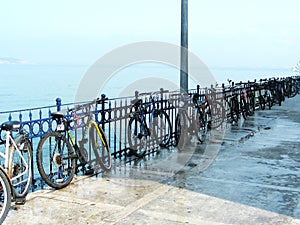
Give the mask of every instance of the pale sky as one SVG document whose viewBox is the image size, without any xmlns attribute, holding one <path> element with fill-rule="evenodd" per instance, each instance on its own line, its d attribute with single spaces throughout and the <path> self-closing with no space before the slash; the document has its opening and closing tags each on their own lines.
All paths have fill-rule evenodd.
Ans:
<svg viewBox="0 0 300 225">
<path fill-rule="evenodd" d="M 143 41 L 163 41 L 175 44 L 180 44 L 180 0 L 111 0 L 107 1 L 101 0 L 78 1 L 63 0 L 41 1 L 33 0 L 19 1 L 0 1 L 0 59 L 10 57 L 38 64 L 77 64 L 88 65 L 93 63 L 104 54 L 117 47 L 134 42 Z M 300 2 L 295 0 L 255 0 L 249 1 L 227 0 L 189 0 L 189 49 L 196 54 L 209 66 L 234 67 L 279 67 L 288 68 L 294 66 L 300 59 L 299 51 L 300 29 Z"/>
</svg>

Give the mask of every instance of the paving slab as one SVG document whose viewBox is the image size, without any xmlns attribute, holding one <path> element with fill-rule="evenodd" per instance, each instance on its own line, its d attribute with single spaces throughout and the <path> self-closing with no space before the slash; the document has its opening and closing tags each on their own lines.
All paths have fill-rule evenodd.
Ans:
<svg viewBox="0 0 300 225">
<path fill-rule="evenodd" d="M 151 181 L 143 180 L 119 179 L 108 179 L 107 177 L 91 178 L 86 177 L 78 179 L 65 189 L 57 191 L 46 190 L 38 191 L 30 194 L 25 205 L 19 206 L 17 210 L 11 210 L 4 224 L 111 224 L 223 224 L 300 224 L 300 220 L 287 216 L 236 203 L 180 188 Z"/>
</svg>

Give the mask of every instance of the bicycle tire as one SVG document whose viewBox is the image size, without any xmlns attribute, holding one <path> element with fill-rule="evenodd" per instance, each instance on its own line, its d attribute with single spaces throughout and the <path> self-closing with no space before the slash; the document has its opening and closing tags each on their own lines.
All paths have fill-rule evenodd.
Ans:
<svg viewBox="0 0 300 225">
<path fill-rule="evenodd" d="M 106 136 L 103 130 L 96 122 L 90 120 L 89 125 L 89 129 L 90 141 L 92 142 L 92 146 L 95 156 L 95 161 L 96 165 L 92 165 L 91 164 L 92 168 L 96 168 L 98 164 L 99 163 L 101 167 L 104 171 L 106 171 L 110 170 L 112 162 L 112 158 L 111 156 L 109 144 L 108 144 Z"/>
<path fill-rule="evenodd" d="M 290 94 L 289 97 L 292 98 L 296 96 L 298 92 L 298 88 L 296 87 L 296 83 L 294 82 L 292 82 L 290 90 Z"/>
<path fill-rule="evenodd" d="M 5 173 L 1 168 L 0 171 L 0 224 L 2 224 L 6 218 L 9 211 L 11 205 L 11 201 L 12 195 L 11 188 L 10 184 L 9 179 Z"/>
<path fill-rule="evenodd" d="M 29 139 L 23 135 L 19 136 L 14 140 L 20 151 L 22 155 L 22 156 L 26 161 L 27 167 L 28 165 L 28 169 L 26 172 L 26 167 L 21 157 L 16 149 L 13 150 L 13 152 L 11 160 L 13 167 L 12 169 L 11 180 L 14 197 L 20 198 L 24 198 L 28 193 L 30 189 L 32 181 L 32 147 L 31 143 Z"/>
<path fill-rule="evenodd" d="M 273 105 L 273 101 L 271 97 L 268 97 L 267 104 L 268 104 L 268 108 L 270 111 Z"/>
<path fill-rule="evenodd" d="M 255 98 L 256 100 L 254 93 L 251 93 L 248 99 L 249 101 L 249 114 L 250 116 L 254 115 L 254 114 L 256 107 L 256 102 Z"/>
<path fill-rule="evenodd" d="M 248 116 L 253 116 L 255 111 L 255 98 L 254 96 L 250 96 L 248 99 L 248 104 L 247 102 L 248 106 Z"/>
<path fill-rule="evenodd" d="M 175 119 L 175 145 L 179 151 L 182 151 L 184 148 L 186 144 L 187 140 L 187 135 L 188 137 L 187 130 L 187 122 L 186 117 L 184 112 L 178 112 L 178 113 Z"/>
<path fill-rule="evenodd" d="M 261 110 L 265 110 L 265 103 L 266 105 L 264 97 L 261 95 L 259 97 L 259 102 L 260 108 Z"/>
<path fill-rule="evenodd" d="M 248 106 L 245 100 L 243 99 L 242 98 L 240 105 L 241 112 L 244 119 L 247 120 L 248 114 Z"/>
<path fill-rule="evenodd" d="M 156 144 L 157 144 L 161 147 L 167 147 L 170 141 L 172 132 L 171 124 L 170 119 L 168 115 L 165 111 L 161 110 L 160 110 L 156 112 L 153 120 L 152 127 L 153 134 Z"/>
<path fill-rule="evenodd" d="M 210 116 L 211 118 L 210 123 L 209 125 L 211 129 L 215 129 L 221 126 L 223 123 L 226 117 L 225 113 L 225 109 L 222 103 L 216 101 L 214 102 L 213 102 L 212 106 L 208 106 L 210 107 L 209 113 L 210 111 Z"/>
<path fill-rule="evenodd" d="M 72 148 L 70 144 L 62 133 L 58 132 L 49 132 L 41 139 L 38 145 L 36 158 L 38 170 L 45 183 L 51 187 L 56 189 L 60 189 L 66 187 L 72 180 L 74 176 L 76 169 L 76 165 L 77 157 L 74 153 Z"/>
<path fill-rule="evenodd" d="M 231 123 L 237 123 L 239 118 L 239 114 L 238 103 L 236 100 L 231 99 L 230 104 L 230 111 Z"/>
<path fill-rule="evenodd" d="M 127 134 L 129 147 L 130 149 L 130 153 L 138 157 L 142 157 L 146 154 L 147 148 L 147 139 L 148 133 L 147 133 L 145 125 L 144 125 L 139 117 L 131 117 L 128 124 L 128 129 Z"/>
<path fill-rule="evenodd" d="M 207 116 L 205 112 L 204 113 L 200 111 L 202 109 L 196 109 L 195 118 L 194 118 L 196 126 L 195 129 L 196 135 L 199 142 L 202 143 L 205 141 L 207 133 Z"/>
</svg>

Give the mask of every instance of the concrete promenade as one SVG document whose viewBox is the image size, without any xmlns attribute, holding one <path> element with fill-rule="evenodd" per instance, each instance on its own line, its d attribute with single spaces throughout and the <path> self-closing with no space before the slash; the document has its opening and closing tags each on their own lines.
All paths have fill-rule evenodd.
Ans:
<svg viewBox="0 0 300 225">
<path fill-rule="evenodd" d="M 43 190 L 28 194 L 26 204 L 11 210 L 4 224 L 124 224 L 205 224 L 209 225 L 220 224 L 270 224 L 295 225 L 300 223 L 300 96 L 285 101 L 281 107 L 276 106 L 271 110 L 257 111 L 254 116 L 246 120 L 241 120 L 235 127 L 227 124 L 223 128 L 212 133 L 208 143 L 200 145 L 194 143 L 184 152 L 179 152 L 175 149 L 164 149 L 159 153 L 133 163 L 115 162 L 111 172 L 93 177 L 77 176 L 70 186 L 61 190 Z"/>
</svg>

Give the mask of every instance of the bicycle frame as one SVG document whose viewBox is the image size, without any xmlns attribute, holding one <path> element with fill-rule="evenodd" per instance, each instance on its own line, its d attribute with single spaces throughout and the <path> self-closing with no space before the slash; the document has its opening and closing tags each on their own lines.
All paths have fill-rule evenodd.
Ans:
<svg viewBox="0 0 300 225">
<path fill-rule="evenodd" d="M 146 107 L 145 104 L 141 103 L 139 107 L 141 107 L 140 108 L 139 112 L 135 113 L 135 116 L 137 116 L 141 118 L 142 124 L 142 128 L 146 134 L 147 135 L 151 135 L 152 125 L 153 117 L 154 119 L 156 109 L 154 99 L 151 97 L 150 96 L 151 102 L 147 103 Z M 146 119 L 147 109 L 145 109 L 149 106 L 153 106 L 151 108 L 149 122 L 149 128 L 146 121 Z"/>
<path fill-rule="evenodd" d="M 73 119 L 68 120 L 64 118 L 62 118 L 62 122 L 63 126 L 61 131 L 63 131 L 67 133 L 65 134 L 70 142 L 75 151 L 76 155 L 79 160 L 80 164 L 77 165 L 85 167 L 84 166 L 98 160 L 98 158 L 92 160 L 92 159 L 86 157 L 88 153 L 87 154 L 87 150 L 84 145 L 87 141 L 86 140 L 86 132 L 91 128 L 92 124 L 96 130 L 97 134 L 98 138 L 99 137 L 103 147 L 107 149 L 107 144 L 102 134 L 98 125 L 92 118 L 92 117 L 91 113 L 85 114 L 77 116 L 77 114 L 71 108 L 72 115 Z M 87 123 L 83 126 L 87 126 L 88 129 L 84 130 L 82 134 L 82 139 L 77 142 L 76 141 L 71 132 L 72 130 L 76 130 L 81 126 L 78 124 L 72 128 L 71 123 L 73 122 L 78 123 L 79 119 L 80 120 L 85 118 L 87 118 Z M 88 106 L 84 106 L 86 109 L 86 111 L 88 111 L 87 107 L 91 104 L 86 105 Z"/>
<path fill-rule="evenodd" d="M 101 140 L 101 141 L 105 148 L 106 146 L 106 144 L 103 138 L 99 128 L 97 125 L 97 123 L 93 121 L 88 121 L 88 128 L 92 127 L 91 126 L 91 124 L 92 122 L 95 126 L 97 133 Z M 71 129 L 67 128 L 66 131 L 67 131 L 67 135 L 70 140 L 73 147 L 77 150 L 77 149 L 79 150 L 80 149 L 77 144 L 71 133 Z M 68 128 L 70 126 L 67 124 Z M 67 122 L 65 123 L 70 123 L 68 122 Z"/>
<path fill-rule="evenodd" d="M 11 132 L 10 131 L 6 131 L 5 151 L 5 153 L 1 152 L 0 153 L 0 157 L 3 158 L 4 158 L 4 169 L 6 173 L 7 173 L 11 183 L 16 180 L 17 180 L 28 172 L 29 168 L 29 166 L 21 153 L 20 148 L 21 150 L 24 146 L 24 142 L 19 148 L 16 144 L 14 140 L 11 136 Z M 11 162 L 12 162 L 13 159 L 12 159 L 14 151 L 17 151 L 25 166 L 25 170 L 16 176 L 13 177 L 13 174 L 11 173 L 13 169 L 12 166 L 13 166 Z M 22 183 L 23 181 L 16 183 L 18 185 Z M 12 143 L 12 145 L 9 144 Z"/>
<path fill-rule="evenodd" d="M 203 117 L 200 119 L 204 119 L 203 116 L 205 115 L 205 111 L 207 108 L 209 104 L 209 103 L 205 95 L 204 96 L 204 100 L 199 102 L 199 98 L 202 97 L 198 94 L 196 95 L 194 95 L 193 98 L 189 98 L 184 100 L 185 102 L 184 106 L 179 108 L 179 113 L 183 113 L 183 116 L 184 114 L 186 120 L 190 122 L 188 123 L 187 124 L 187 131 L 191 133 L 193 136 L 197 131 L 198 127 L 197 126 L 197 119 L 199 118 L 195 118 L 198 112 L 201 117 Z M 189 111 L 189 107 L 191 110 L 190 114 Z M 193 101 L 189 103 L 190 99 Z"/>
</svg>

